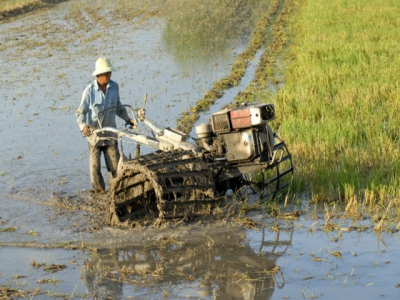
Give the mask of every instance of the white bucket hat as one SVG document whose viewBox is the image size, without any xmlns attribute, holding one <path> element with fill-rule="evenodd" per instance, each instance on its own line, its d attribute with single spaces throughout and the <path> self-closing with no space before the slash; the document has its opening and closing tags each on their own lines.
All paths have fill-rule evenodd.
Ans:
<svg viewBox="0 0 400 300">
<path fill-rule="evenodd" d="M 92 76 L 96 76 L 104 73 L 116 71 L 116 70 L 112 65 L 109 59 L 105 57 L 100 57 L 102 58 L 98 58 L 95 64 L 95 70 L 92 75 Z"/>
</svg>

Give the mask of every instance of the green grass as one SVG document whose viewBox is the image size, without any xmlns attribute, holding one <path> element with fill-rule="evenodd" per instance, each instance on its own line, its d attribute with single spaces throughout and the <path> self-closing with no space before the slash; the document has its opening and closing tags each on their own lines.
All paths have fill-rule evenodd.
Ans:
<svg viewBox="0 0 400 300">
<path fill-rule="evenodd" d="M 293 155 L 296 166 L 295 192 L 308 191 L 314 200 L 343 200 L 356 198 L 368 202 L 383 203 L 400 195 L 399 171 L 400 91 L 399 81 L 400 69 L 400 2 L 396 0 L 298 0 L 298 11 L 291 16 L 291 21 L 286 32 L 290 45 L 285 62 L 286 68 L 284 74 L 285 82 L 283 88 L 269 100 L 277 105 L 279 125 L 279 135 L 284 138 Z"/>
</svg>

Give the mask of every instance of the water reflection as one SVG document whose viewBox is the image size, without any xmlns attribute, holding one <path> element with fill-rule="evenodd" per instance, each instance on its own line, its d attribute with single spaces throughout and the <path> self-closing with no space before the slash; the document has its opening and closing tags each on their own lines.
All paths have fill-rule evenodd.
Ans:
<svg viewBox="0 0 400 300">
<path fill-rule="evenodd" d="M 185 298 L 189 295 L 206 299 L 269 299 L 276 288 L 283 288 L 285 282 L 282 271 L 276 264 L 276 260 L 283 255 L 291 244 L 293 232 L 293 226 L 284 232 L 278 232 L 268 231 L 262 228 L 258 231 L 244 229 L 204 234 L 200 237 L 188 239 L 184 242 L 179 239 L 168 238 L 152 243 L 146 247 L 129 246 L 103 250 L 98 253 L 93 253 L 82 269 L 81 278 L 88 290 L 89 294 L 100 298 L 105 297 L 111 297 L 122 298 L 130 296 L 134 297 L 167 298 L 175 299 Z"/>
<path fill-rule="evenodd" d="M 180 61 L 195 57 L 200 61 L 204 60 L 213 55 L 223 53 L 231 50 L 233 44 L 243 43 L 247 45 L 247 39 L 253 28 L 254 24 L 260 13 L 260 7 L 268 5 L 263 1 L 255 0 L 251 1 L 245 0 L 190 1 L 173 0 L 171 5 L 174 9 L 169 12 L 166 19 L 166 27 L 163 34 L 163 39 L 169 52 L 173 53 Z"/>
</svg>

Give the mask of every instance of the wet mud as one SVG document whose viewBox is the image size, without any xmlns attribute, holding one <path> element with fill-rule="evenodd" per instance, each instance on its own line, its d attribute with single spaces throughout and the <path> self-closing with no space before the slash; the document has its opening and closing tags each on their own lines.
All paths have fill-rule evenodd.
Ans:
<svg viewBox="0 0 400 300">
<path fill-rule="evenodd" d="M 396 299 L 400 293 L 398 248 L 399 238 L 397 231 L 376 232 L 371 218 L 349 219 L 339 214 L 336 218 L 327 220 L 325 208 L 313 207 L 304 199 L 289 206 L 272 203 L 259 203 L 251 191 L 244 192 L 225 215 L 193 219 L 189 222 L 168 222 L 156 227 L 152 219 L 143 219 L 133 228 L 112 227 L 107 224 L 109 194 L 91 194 L 88 170 L 87 143 L 78 130 L 74 114 L 83 90 L 90 81 L 96 57 L 107 55 L 117 69 L 112 78 L 120 84 L 122 102 L 138 107 L 142 107 L 144 94 L 148 93 L 147 115 L 165 125 L 174 127 L 182 111 L 189 111 L 218 80 L 227 77 L 238 54 L 247 49 L 255 21 L 267 12 L 270 4 L 257 1 L 222 1 L 219 5 L 230 5 L 239 11 L 237 19 L 224 18 L 231 25 L 212 20 L 203 5 L 197 1 L 190 5 L 179 2 L 135 1 L 66 1 L 59 4 L 3 20 L 0 24 L 1 74 L 3 99 L 0 114 L 0 299 L 314 299 L 360 298 L 369 299 Z M 262 54 L 256 53 L 248 68 L 254 73 L 243 77 L 236 90 L 225 90 L 225 96 L 212 104 L 211 109 L 218 109 L 230 102 L 238 91 L 252 81 Z M 226 11 L 231 18 L 236 14 L 228 9 L 222 9 L 211 15 L 218 18 Z M 205 29 L 189 34 L 187 29 L 196 25 Z M 189 18 L 179 11 L 194 14 L 200 18 Z M 199 122 L 207 118 L 207 112 L 201 112 Z M 210 30 L 220 23 L 218 30 Z"/>
</svg>

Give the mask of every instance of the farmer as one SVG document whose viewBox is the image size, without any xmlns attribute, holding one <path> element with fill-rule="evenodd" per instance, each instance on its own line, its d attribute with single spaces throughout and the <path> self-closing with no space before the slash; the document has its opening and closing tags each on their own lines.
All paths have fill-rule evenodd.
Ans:
<svg viewBox="0 0 400 300">
<path fill-rule="evenodd" d="M 97 77 L 85 89 L 82 95 L 82 99 L 79 107 L 76 111 L 77 122 L 83 136 L 87 137 L 89 149 L 89 165 L 91 182 L 95 193 L 105 192 L 105 183 L 101 171 L 101 153 L 105 154 L 104 155 L 106 166 L 110 176 L 115 177 L 119 158 L 119 154 L 117 142 L 117 135 L 113 133 L 108 133 L 92 134 L 92 131 L 104 127 L 116 127 L 116 115 L 123 119 L 128 123 L 133 124 L 133 123 L 124 107 L 115 108 L 99 113 L 100 111 L 114 106 L 121 105 L 118 84 L 110 79 L 113 71 L 116 71 L 109 59 L 105 57 L 97 58 L 95 65 L 95 70 L 92 75 Z"/>
</svg>

